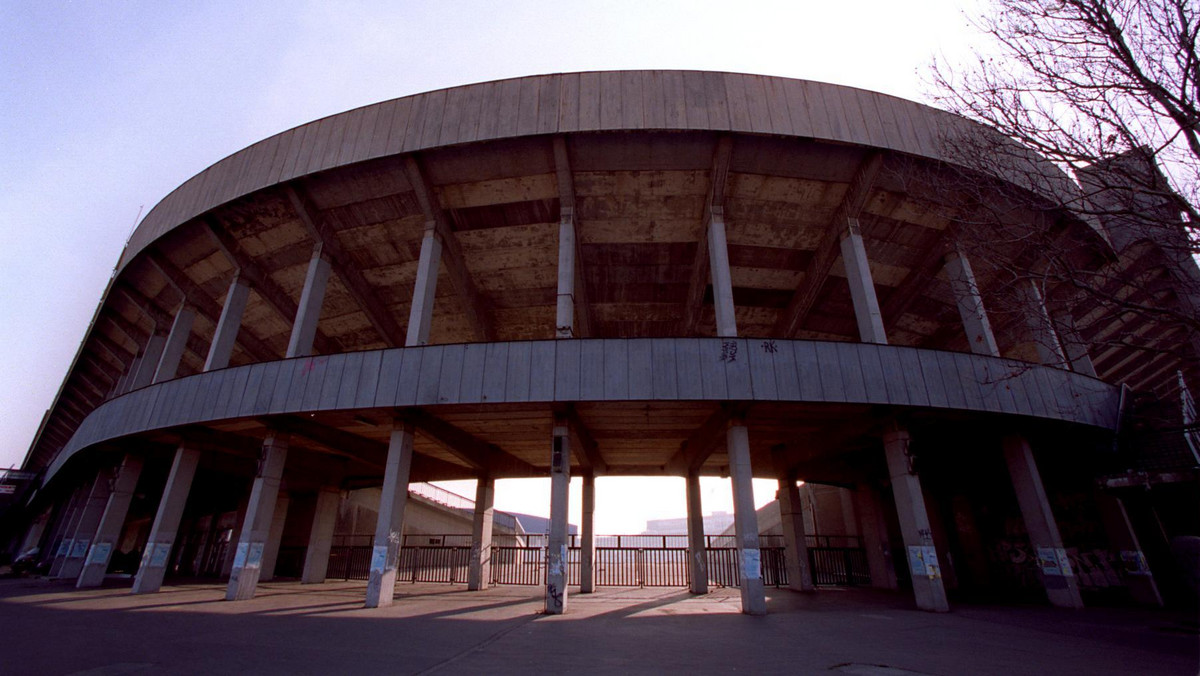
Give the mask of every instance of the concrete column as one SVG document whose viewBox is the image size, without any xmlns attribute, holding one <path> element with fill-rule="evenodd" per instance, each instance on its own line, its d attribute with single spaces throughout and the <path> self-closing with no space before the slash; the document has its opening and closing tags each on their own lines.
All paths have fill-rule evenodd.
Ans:
<svg viewBox="0 0 1200 676">
<path fill-rule="evenodd" d="M 490 474 L 484 474 L 479 478 L 476 491 L 472 530 L 472 543 L 468 574 L 468 590 L 474 591 L 488 589 L 491 581 L 491 569 L 490 565 L 494 519 L 494 510 L 495 480 Z"/>
<path fill-rule="evenodd" d="M 703 519 L 701 490 L 698 471 L 689 471 L 685 478 L 686 484 L 687 518 L 690 582 L 690 593 L 695 594 L 708 594 L 708 576 L 706 542 Z"/>
<path fill-rule="evenodd" d="M 974 353 L 988 356 L 999 357 L 1000 353 L 969 261 L 956 247 L 945 256 L 945 267 L 970 349 Z"/>
<path fill-rule="evenodd" d="M 1061 314 L 1056 317 L 1058 333 L 1062 340 L 1063 348 L 1073 371 L 1087 376 L 1098 377 L 1096 370 L 1087 349 L 1087 345 L 1076 328 L 1073 315 L 1067 314 Z"/>
<path fill-rule="evenodd" d="M 814 587 L 807 548 L 802 507 L 799 492 L 795 481 L 785 471 L 779 475 L 777 496 L 781 518 L 781 524 L 785 545 L 785 560 L 789 588 L 795 591 L 813 591 Z"/>
<path fill-rule="evenodd" d="M 285 435 L 273 433 L 265 439 L 260 453 L 259 468 L 251 490 L 245 517 L 235 551 L 235 557 L 226 593 L 226 601 L 253 599 L 261 573 L 265 548 L 269 537 L 288 450 L 288 440 Z"/>
<path fill-rule="evenodd" d="M 178 310 L 164 344 L 163 350 L 154 372 L 152 383 L 157 383 L 175 378 L 187 344 L 195 318 L 195 311 L 185 305 Z"/>
<path fill-rule="evenodd" d="M 546 591 L 544 601 L 544 613 L 549 614 L 561 614 L 565 612 L 567 603 L 568 559 L 568 506 L 570 471 L 570 451 L 569 430 L 566 420 L 556 419 L 553 431 L 551 466 L 551 502 L 550 529 L 546 557 Z"/>
<path fill-rule="evenodd" d="M 87 486 L 76 486 L 71 492 L 60 501 L 54 501 L 49 526 L 39 541 L 39 553 L 37 557 L 39 566 L 52 566 L 54 558 L 60 554 L 65 557 L 67 547 L 66 542 L 69 538 L 68 528 L 76 510 L 79 509 L 87 493 Z"/>
<path fill-rule="evenodd" d="M 594 522 L 595 500 L 595 478 L 591 473 L 583 475 L 582 497 L 580 559 L 580 593 L 592 593 L 595 589 L 595 539 Z"/>
<path fill-rule="evenodd" d="M 241 538 L 242 528 L 245 522 L 245 517 L 248 510 L 250 496 L 247 492 L 239 503 L 234 524 L 222 567 L 221 572 L 221 577 L 226 578 L 231 575 L 236 556 L 237 544 Z"/>
<path fill-rule="evenodd" d="M 300 357 L 312 354 L 315 337 L 328 280 L 331 270 L 330 263 L 322 256 L 322 247 L 319 243 L 313 251 L 289 341 L 286 358 Z"/>
<path fill-rule="evenodd" d="M 855 511 L 859 521 L 859 528 L 870 574 L 872 586 L 878 588 L 895 589 L 899 586 L 894 566 L 891 561 L 887 530 L 880 507 L 880 502 L 877 489 L 871 485 L 859 484 L 854 491 Z"/>
<path fill-rule="evenodd" d="M 374 540 L 365 607 L 371 608 L 391 605 L 393 601 L 397 570 L 402 542 L 403 525 L 413 451 L 414 427 L 409 421 L 396 420 L 391 433 Z"/>
<path fill-rule="evenodd" d="M 86 556 L 108 502 L 115 479 L 114 468 L 105 468 L 99 472 L 96 479 L 93 483 L 86 499 L 78 513 L 79 517 L 71 537 L 72 543 L 57 573 L 52 572 L 53 577 L 76 579 L 82 570 Z"/>
<path fill-rule="evenodd" d="M 270 529 L 268 537 L 264 547 L 263 560 L 260 576 L 260 581 L 266 581 L 274 579 L 276 566 L 290 502 L 289 494 L 281 490 L 278 495 Z"/>
<path fill-rule="evenodd" d="M 86 483 L 77 487 L 72 493 L 68 506 L 56 535 L 59 540 L 55 551 L 50 559 L 49 572 L 49 577 L 54 578 L 59 577 L 61 571 L 74 548 L 76 532 L 88 501 L 88 497 L 97 479 L 93 479 L 91 484 Z"/>
<path fill-rule="evenodd" d="M 233 352 L 250 289 L 238 273 L 233 277 L 220 315 L 203 369 L 205 372 L 224 368 L 228 366 Z"/>
<path fill-rule="evenodd" d="M 1125 578 L 1131 596 L 1138 604 L 1155 607 L 1162 607 L 1163 601 L 1136 534 L 1129 519 L 1124 503 L 1121 499 L 1108 493 L 1096 492 L 1096 503 L 1109 538 L 1110 547 L 1118 551 L 1125 569 Z"/>
<path fill-rule="evenodd" d="M 157 592 L 161 587 L 170 559 L 171 551 L 177 538 L 178 530 L 201 453 L 181 445 L 177 450 L 164 490 L 132 590 L 134 594 Z"/>
<path fill-rule="evenodd" d="M 321 583 L 325 580 L 339 508 L 341 493 L 336 487 L 323 487 L 318 491 L 302 575 L 301 582 L 305 584 Z"/>
<path fill-rule="evenodd" d="M 573 217 L 573 208 L 563 206 L 560 217 L 559 234 L 556 321 L 555 338 L 573 338 L 575 334 L 574 304 L 576 268 L 576 236 Z"/>
<path fill-rule="evenodd" d="M 166 336 L 156 333 L 149 337 L 147 344 L 143 352 L 135 362 L 137 370 L 132 375 L 127 384 L 127 391 L 132 391 L 151 384 L 155 372 L 166 342 Z"/>
<path fill-rule="evenodd" d="M 840 243 L 843 263 L 848 281 L 861 341 L 866 343 L 887 344 L 886 334 L 871 274 L 864 244 L 857 218 L 848 218 L 846 231 Z"/>
<path fill-rule="evenodd" d="M 743 614 L 761 615 L 766 613 L 765 591 L 761 573 L 761 552 L 759 540 L 758 523 L 754 503 L 748 431 L 744 424 L 734 423 L 727 429 L 727 443 L 734 509 L 734 517 L 741 581 L 740 589 Z"/>
<path fill-rule="evenodd" d="M 949 607 L 943 583 L 941 569 L 919 480 L 911 464 L 912 457 L 909 448 L 910 437 L 904 429 L 896 429 L 886 433 L 883 438 L 886 459 L 891 479 L 901 532 L 906 548 L 916 603 L 920 609 L 938 612 L 947 612 Z"/>
<path fill-rule="evenodd" d="M 1030 447 L 1027 441 L 1019 435 L 1008 435 L 1003 441 L 1004 456 L 1010 473 L 1023 519 L 1033 548 L 1037 555 L 1042 579 L 1051 604 L 1059 607 L 1082 608 L 1083 604 L 1079 593 L 1077 581 L 1065 550 Z"/>
<path fill-rule="evenodd" d="M 717 333 L 718 337 L 737 337 L 735 308 L 732 295 L 732 282 L 727 247 L 725 226 L 723 218 L 723 207 L 711 207 L 707 230 L 709 257 Z"/>
<path fill-rule="evenodd" d="M 436 235 L 435 222 L 426 223 L 420 252 L 406 336 L 405 346 L 425 345 L 428 341 L 436 292 L 437 281 L 441 258 L 442 245 Z"/>
<path fill-rule="evenodd" d="M 1039 286 L 1036 280 L 1023 280 L 1018 282 L 1017 289 L 1023 308 L 1023 314 L 1025 318 L 1040 361 L 1044 364 L 1063 366 L 1068 361 L 1048 312 Z"/>
<path fill-rule="evenodd" d="M 76 586 L 80 588 L 99 586 L 103 582 L 114 548 L 118 544 L 133 495 L 142 470 L 143 462 L 141 457 L 131 453 L 127 453 L 118 469 L 111 493 Z"/>
</svg>

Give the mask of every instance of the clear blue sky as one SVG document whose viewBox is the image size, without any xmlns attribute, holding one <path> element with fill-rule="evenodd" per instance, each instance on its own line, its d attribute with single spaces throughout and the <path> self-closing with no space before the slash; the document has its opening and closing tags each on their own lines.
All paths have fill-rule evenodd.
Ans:
<svg viewBox="0 0 1200 676">
<path fill-rule="evenodd" d="M 0 0 L 0 323 L 0 468 L 21 463 L 45 409 L 50 405 L 136 218 L 182 182 L 221 158 L 278 131 L 357 106 L 441 87 L 537 73 L 630 68 L 679 68 L 750 72 L 835 82 L 922 100 L 922 72 L 934 54 L 960 55 L 969 38 L 960 8 L 973 3 L 952 0 L 740 3 L 691 1 L 527 2 L 65 2 Z M 657 510 L 647 504 L 644 519 L 682 514 L 682 497 Z M 705 508 L 722 509 L 720 487 Z M 607 482 L 600 484 L 599 513 L 603 510 Z"/>
</svg>

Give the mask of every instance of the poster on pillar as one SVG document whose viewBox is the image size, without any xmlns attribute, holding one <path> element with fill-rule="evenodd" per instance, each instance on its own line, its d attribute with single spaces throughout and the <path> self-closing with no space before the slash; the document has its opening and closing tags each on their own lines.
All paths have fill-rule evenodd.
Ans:
<svg viewBox="0 0 1200 676">
<path fill-rule="evenodd" d="M 152 547 L 152 555 L 149 562 L 149 566 L 164 568 L 166 567 L 171 547 L 171 543 L 155 543 L 148 546 Z"/>
<path fill-rule="evenodd" d="M 90 541 L 86 539 L 79 539 L 74 542 L 70 555 L 70 558 L 80 558 L 84 557 L 90 544 Z"/>
<path fill-rule="evenodd" d="M 937 558 L 936 547 L 927 545 L 914 545 L 908 547 L 909 568 L 913 577 L 924 576 L 930 579 L 937 579 L 941 577 L 940 566 Z"/>
<path fill-rule="evenodd" d="M 385 571 L 387 559 L 388 549 L 387 545 L 376 545 L 373 549 L 370 571 L 381 573 Z"/>
<path fill-rule="evenodd" d="M 760 579 L 761 575 L 761 563 L 760 550 L 756 549 L 742 549 L 742 565 L 741 574 L 743 579 L 750 580 Z"/>
<path fill-rule="evenodd" d="M 99 565 L 107 563 L 112 547 L 111 543 L 97 543 L 92 546 L 89 553 L 87 561 L 87 565 Z"/>
<path fill-rule="evenodd" d="M 69 552 L 72 545 L 73 541 L 69 539 L 65 539 L 60 542 L 55 555 L 57 557 L 61 557 L 66 556 Z"/>
<path fill-rule="evenodd" d="M 1061 576 L 1065 574 L 1061 566 L 1059 557 L 1055 548 L 1047 547 L 1037 547 L 1038 564 L 1044 576 Z"/>
<path fill-rule="evenodd" d="M 234 569 L 244 568 L 248 549 L 248 543 L 239 542 L 237 546 L 233 566 Z"/>
<path fill-rule="evenodd" d="M 256 542 L 250 544 L 246 560 L 245 567 L 250 568 L 256 568 L 260 567 L 262 560 L 264 547 L 263 543 Z"/>
</svg>

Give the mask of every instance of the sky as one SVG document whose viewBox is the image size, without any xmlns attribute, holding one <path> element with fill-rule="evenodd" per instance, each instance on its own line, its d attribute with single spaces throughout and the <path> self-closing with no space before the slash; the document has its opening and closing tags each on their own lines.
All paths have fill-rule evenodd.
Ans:
<svg viewBox="0 0 1200 676">
<path fill-rule="evenodd" d="M 439 88 L 524 75 L 591 70 L 675 68 L 743 72 L 808 79 L 859 87 L 922 101 L 929 88 L 924 73 L 933 58 L 960 60 L 973 39 L 964 11 L 973 11 L 973 0 L 725 2 L 651 0 L 591 2 L 365 2 L 171 2 L 0 0 L 0 267 L 0 467 L 19 466 L 73 358 L 126 241 L 139 218 L 179 184 L 225 156 L 277 132 L 362 105 Z M 683 479 L 604 479 L 597 480 L 597 531 L 640 532 L 646 519 L 683 516 Z M 542 514 L 547 510 L 548 486 L 504 480 L 497 485 L 496 508 Z M 703 485 L 705 511 L 731 510 L 728 481 L 712 480 Z M 773 498 L 773 482 L 755 482 L 756 504 Z M 473 488 L 460 482 L 448 487 L 470 497 Z M 571 502 L 576 524 L 579 501 L 577 480 Z"/>
</svg>

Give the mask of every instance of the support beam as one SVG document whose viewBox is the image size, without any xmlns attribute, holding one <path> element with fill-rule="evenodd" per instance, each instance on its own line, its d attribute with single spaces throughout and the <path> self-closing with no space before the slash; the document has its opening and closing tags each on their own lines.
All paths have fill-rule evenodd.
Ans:
<svg viewBox="0 0 1200 676">
<path fill-rule="evenodd" d="M 118 544 L 131 501 L 142 471 L 143 461 L 140 455 L 127 452 L 117 473 L 108 502 L 87 555 L 87 559 L 77 581 L 77 588 L 96 587 L 102 583 L 114 549 Z"/>
<path fill-rule="evenodd" d="M 422 410 L 416 409 L 407 411 L 406 414 L 418 430 L 441 445 L 448 451 L 478 471 L 492 471 L 498 476 L 512 475 L 521 476 L 532 476 L 543 473 L 532 465 L 508 453 L 497 446 L 480 439 L 461 429 Z"/>
<path fill-rule="evenodd" d="M 1041 289 L 1034 278 L 1016 281 L 1017 293 L 1029 331 L 1040 361 L 1046 365 L 1062 367 L 1066 365 L 1067 358 L 1058 337 L 1047 309 Z"/>
<path fill-rule="evenodd" d="M 709 268 L 711 272 L 717 337 L 737 337 L 736 311 L 732 293 L 732 280 L 727 247 L 723 208 L 719 207 L 711 207 L 707 229 L 707 237 L 709 260 Z"/>
<path fill-rule="evenodd" d="M 314 247 L 308 268 L 298 308 L 293 325 L 285 358 L 303 357 L 312 354 L 313 347 L 324 297 L 331 268 L 323 253 L 322 245 L 318 244 Z"/>
<path fill-rule="evenodd" d="M 895 327 L 897 322 L 908 310 L 912 304 L 929 285 L 944 263 L 943 251 L 945 230 L 934 232 L 927 244 L 919 246 L 918 250 L 927 251 L 926 255 L 912 267 L 899 284 L 889 292 L 881 307 L 884 323 L 885 331 L 890 331 Z"/>
<path fill-rule="evenodd" d="M 435 193 L 417 159 L 411 155 L 405 158 L 405 173 L 426 221 L 433 223 L 433 228 L 442 245 L 442 260 L 457 294 L 462 301 L 468 320 L 475 331 L 477 340 L 488 342 L 496 340 L 494 320 L 490 310 L 475 284 L 465 264 L 460 245 L 439 204 Z"/>
<path fill-rule="evenodd" d="M 565 136 L 556 136 L 553 141 L 553 148 L 559 195 L 560 212 L 558 272 L 558 301 L 556 318 L 556 338 L 587 337 L 593 335 L 594 320 L 587 296 L 576 215 L 575 194 L 567 144 Z"/>
<path fill-rule="evenodd" d="M 871 587 L 895 590 L 898 586 L 898 581 L 891 557 L 891 550 L 887 535 L 887 527 L 883 517 L 878 489 L 870 484 L 858 484 L 854 489 L 854 503 L 863 545 L 871 578 Z"/>
<path fill-rule="evenodd" d="M 161 588 L 173 547 L 177 539 L 179 526 L 201 453 L 182 444 L 177 450 L 144 551 L 141 563 L 134 581 L 132 593 L 136 594 L 157 592 Z"/>
<path fill-rule="evenodd" d="M 149 298 L 136 289 L 126 283 L 118 283 L 113 286 L 114 293 L 124 298 L 140 313 L 149 319 L 154 328 L 149 333 L 156 333 L 167 331 L 173 322 L 174 317 L 158 306 L 156 301 Z M 190 335 L 186 343 L 186 349 L 194 355 L 197 361 L 202 362 L 207 347 L 198 336 Z M 135 343 L 141 344 L 144 332 L 138 329 L 135 325 L 121 317 L 120 321 L 130 330 L 126 332 Z M 151 364 L 152 371 L 157 364 Z M 119 313 L 113 313 L 120 317 Z"/>
<path fill-rule="evenodd" d="M 985 309 L 972 267 L 969 261 L 955 245 L 945 257 L 945 267 L 970 349 L 973 353 L 987 356 L 1000 357 L 1000 352 Z"/>
<path fill-rule="evenodd" d="M 145 347 L 137 363 L 137 369 L 130 379 L 127 386 L 128 391 L 136 390 L 151 384 L 166 343 L 167 335 L 154 332 L 148 339 Z"/>
<path fill-rule="evenodd" d="M 557 416 L 553 429 L 550 464 L 551 470 L 551 497 L 550 520 L 546 558 L 546 586 L 544 600 L 544 613 L 548 615 L 562 614 L 566 611 L 568 575 L 568 508 L 570 469 L 570 436 L 567 420 Z"/>
<path fill-rule="evenodd" d="M 882 166 L 882 154 L 872 150 L 859 165 L 817 248 L 800 285 L 794 293 L 788 305 L 779 318 L 775 327 L 775 335 L 784 338 L 793 338 L 800 329 L 811 311 L 839 253 L 839 245 L 848 219 L 859 217 Z"/>
<path fill-rule="evenodd" d="M 365 607 L 372 608 L 392 605 L 393 601 L 399 556 L 402 543 L 403 526 L 413 454 L 414 428 L 410 421 L 397 419 L 394 423 L 390 438 L 372 554 Z"/>
<path fill-rule="evenodd" d="M 341 493 L 335 486 L 324 486 L 318 491 L 301 580 L 302 584 L 313 584 L 325 582 L 327 570 L 339 508 Z"/>
<path fill-rule="evenodd" d="M 219 324 L 219 318 L 224 316 L 226 309 L 217 306 L 216 302 L 197 286 L 186 273 L 173 264 L 162 253 L 152 250 L 149 255 L 150 261 L 168 281 L 184 298 L 184 302 L 194 308 L 204 317 L 215 324 Z M 244 349 L 258 361 L 268 361 L 276 359 L 277 355 L 264 343 L 250 334 L 244 334 L 241 341 Z M 232 349 L 232 340 L 236 338 L 242 308 L 238 307 L 232 334 L 228 348 Z M 235 273 L 234 283 L 241 277 Z M 245 303 L 245 293 L 241 301 L 243 308 Z M 226 307 L 231 298 L 227 296 Z M 208 352 L 213 352 L 211 343 Z"/>
<path fill-rule="evenodd" d="M 495 479 L 486 473 L 478 477 L 472 526 L 472 537 L 468 573 L 468 590 L 473 591 L 486 590 L 490 585 L 491 577 L 492 538 L 494 523 L 494 511 Z"/>
<path fill-rule="evenodd" d="M 887 339 L 865 248 L 857 218 L 847 218 L 845 231 L 840 245 L 843 264 L 849 285 L 861 342 L 887 345 Z"/>
<path fill-rule="evenodd" d="M 442 247 L 441 242 L 436 234 L 434 221 L 427 221 L 420 250 L 405 342 L 405 346 L 417 346 L 427 344 L 432 324 L 432 318 L 436 295 L 436 288 L 442 255 Z"/>
<path fill-rule="evenodd" d="M 734 510 L 734 521 L 740 577 L 740 585 L 742 612 L 749 615 L 762 615 L 766 613 L 765 591 L 761 571 L 761 553 L 756 512 L 754 502 L 748 431 L 743 420 L 736 420 L 729 425 L 726 436 Z"/>
<path fill-rule="evenodd" d="M 360 267 L 342 247 L 332 227 L 322 216 L 305 191 L 293 182 L 285 187 L 288 200 L 311 237 L 320 245 L 333 264 L 334 270 L 350 295 L 360 307 L 384 343 L 391 347 L 399 347 L 405 344 L 403 334 L 393 315 L 361 272 Z"/>
<path fill-rule="evenodd" d="M 281 490 L 278 495 L 267 540 L 264 547 L 263 560 L 260 576 L 260 581 L 268 581 L 274 579 L 276 566 L 280 549 L 288 511 L 291 503 L 290 497 L 286 492 Z"/>
<path fill-rule="evenodd" d="M 567 406 L 558 412 L 566 417 L 571 435 L 572 451 L 575 458 L 584 471 L 585 475 L 590 474 L 594 476 L 602 475 L 608 472 L 608 466 L 593 435 L 579 416 L 577 410 L 572 406 Z"/>
<path fill-rule="evenodd" d="M 97 531 L 115 481 L 115 468 L 105 468 L 100 471 L 92 485 L 86 500 L 78 512 L 78 520 L 72 533 L 68 535 L 72 543 L 56 572 L 52 566 L 51 577 L 76 579 L 82 571 L 87 553 Z M 60 563 L 57 557 L 55 563 Z"/>
<path fill-rule="evenodd" d="M 223 225 L 212 218 L 204 218 L 205 225 L 219 248 L 233 266 L 239 270 L 239 275 L 253 288 L 257 295 L 281 317 L 287 324 L 293 324 L 298 312 L 297 304 L 270 276 L 269 272 L 262 269 L 254 258 L 245 252 L 235 238 Z M 318 329 L 314 338 L 313 344 L 318 352 L 328 354 L 340 352 L 340 346 Z M 246 334 L 240 334 L 241 341 L 246 344 Z"/>
<path fill-rule="evenodd" d="M 1075 324 L 1073 315 L 1068 313 L 1060 313 L 1055 316 L 1057 333 L 1061 339 L 1063 349 L 1074 372 L 1093 377 L 1098 377 L 1097 372 L 1088 351 L 1088 343 L 1083 340 Z"/>
<path fill-rule="evenodd" d="M 666 473 L 685 476 L 691 472 L 698 471 L 722 440 L 731 419 L 745 416 L 747 409 L 745 405 L 723 403 L 680 446 L 679 450 L 671 457 L 664 468 Z"/>
<path fill-rule="evenodd" d="M 910 572 L 917 608 L 937 612 L 947 612 L 949 607 L 943 583 L 940 565 L 920 483 L 914 468 L 909 433 L 898 426 L 883 435 L 884 449 L 895 500 L 901 532 L 907 552 Z"/>
<path fill-rule="evenodd" d="M 49 577 L 56 577 L 73 549 L 74 535 L 86 504 L 88 495 L 95 480 L 90 484 L 78 485 L 72 493 L 64 509 L 60 514 L 52 542 L 58 541 L 51 556 L 46 556 L 43 561 L 49 564 Z"/>
<path fill-rule="evenodd" d="M 236 550 L 225 599 L 229 601 L 253 598 L 262 570 L 264 551 L 269 537 L 288 450 L 288 437 L 272 432 L 263 443 L 260 455 L 259 468 L 252 487 Z"/>
<path fill-rule="evenodd" d="M 229 365 L 241 326 L 242 316 L 249 297 L 250 288 L 239 273 L 235 273 L 232 279 L 214 331 L 214 335 L 203 368 L 204 372 L 225 368 Z M 275 356 L 263 346 L 257 349 L 250 349 L 251 342 L 258 340 L 246 335 L 250 340 L 242 340 L 251 354 L 261 361 L 274 360 Z"/>
<path fill-rule="evenodd" d="M 785 562 L 787 573 L 788 587 L 794 591 L 808 592 L 815 590 L 810 567 L 802 505 L 795 477 L 786 471 L 777 469 L 778 477 L 777 499 L 779 504 L 785 548 Z"/>
<path fill-rule="evenodd" d="M 596 546 L 594 524 L 595 500 L 595 476 L 590 474 L 583 474 L 580 550 L 580 593 L 585 594 L 595 592 L 595 556 Z"/>
<path fill-rule="evenodd" d="M 1029 444 L 1024 438 L 1018 435 L 1009 435 L 1003 439 L 1003 451 L 1032 548 L 1036 554 L 1042 580 L 1050 603 L 1058 607 L 1083 608 L 1077 580 L 1065 550 Z"/>
<path fill-rule="evenodd" d="M 1152 607 L 1163 607 L 1163 600 L 1141 547 L 1139 540 L 1130 520 L 1123 500 L 1112 493 L 1097 491 L 1095 501 L 1108 536 L 1110 547 L 1119 551 L 1122 562 L 1126 564 L 1126 573 L 1125 580 L 1131 596 L 1137 604 Z"/>
<path fill-rule="evenodd" d="M 708 593 L 708 576 L 707 555 L 699 471 L 687 471 L 686 477 L 687 525 L 690 582 L 689 591 L 693 594 L 701 595 Z"/>
<path fill-rule="evenodd" d="M 196 315 L 195 311 L 186 305 L 182 305 L 178 310 L 172 323 L 152 378 L 152 383 L 157 383 L 176 378 Z"/>
<path fill-rule="evenodd" d="M 704 209 L 704 219 L 693 262 L 691 275 L 682 314 L 676 333 L 680 336 L 694 336 L 700 318 L 705 292 L 711 280 L 710 270 L 711 258 L 709 249 L 711 224 L 714 209 L 720 211 L 723 219 L 724 196 L 732 151 L 732 137 L 723 136 L 718 139 L 709 176 L 709 190 Z M 721 241 L 724 242 L 724 228 L 722 219 L 721 234 Z M 722 259 L 728 261 L 727 251 Z M 714 300 L 716 295 L 714 287 Z"/>
</svg>

